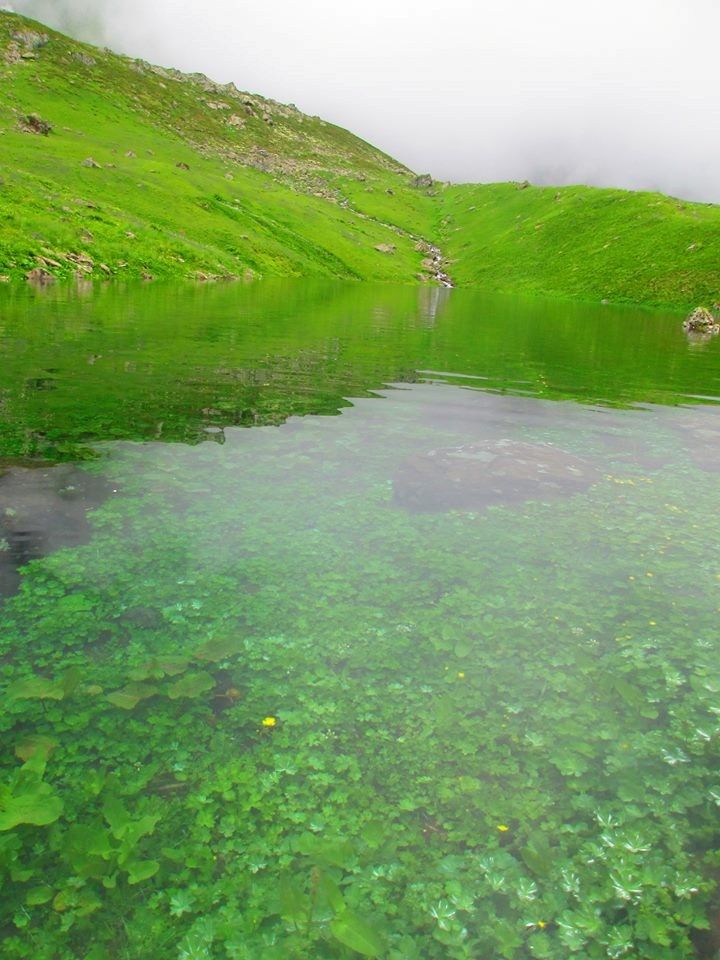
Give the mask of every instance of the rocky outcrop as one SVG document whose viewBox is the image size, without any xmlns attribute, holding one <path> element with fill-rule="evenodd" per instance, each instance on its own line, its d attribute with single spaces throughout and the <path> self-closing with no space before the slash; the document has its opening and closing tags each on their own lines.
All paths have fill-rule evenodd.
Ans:
<svg viewBox="0 0 720 960">
<path fill-rule="evenodd" d="M 548 444 L 534 444 L 506 439 L 501 439 L 436 450 L 410 457 L 400 465 L 393 479 L 393 503 L 411 512 L 437 512 L 455 510 L 478 512 L 492 505 L 561 498 L 584 491 L 601 477 L 599 472 L 590 464 L 561 449 Z"/>
<path fill-rule="evenodd" d="M 429 174 L 422 174 L 414 177 L 411 182 L 411 186 L 417 189 L 430 189 L 433 185 L 433 177 Z"/>
<path fill-rule="evenodd" d="M 683 323 L 683 329 L 688 333 L 702 333 L 712 335 L 717 335 L 720 331 L 720 325 L 715 315 L 705 307 L 699 306 L 693 310 Z"/>
<path fill-rule="evenodd" d="M 18 128 L 24 132 L 48 136 L 53 129 L 51 124 L 41 118 L 38 114 L 33 113 L 20 117 L 17 123 Z"/>
</svg>

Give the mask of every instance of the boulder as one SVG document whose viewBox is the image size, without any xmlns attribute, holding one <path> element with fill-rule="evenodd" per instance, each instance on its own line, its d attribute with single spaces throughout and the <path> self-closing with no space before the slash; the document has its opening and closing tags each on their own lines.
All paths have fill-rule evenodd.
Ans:
<svg viewBox="0 0 720 960">
<path fill-rule="evenodd" d="M 94 168 L 98 169 L 102 166 L 91 157 L 89 157 L 82 161 L 81 166 L 89 168 Z"/>
<path fill-rule="evenodd" d="M 700 306 L 693 310 L 683 323 L 683 329 L 688 333 L 704 333 L 714 335 L 720 333 L 720 325 L 711 311 L 704 307 Z"/>
<path fill-rule="evenodd" d="M 53 275 L 43 268 L 38 267 L 31 270 L 25 275 L 28 282 L 37 286 L 46 286 L 55 282 L 55 279 Z"/>
<path fill-rule="evenodd" d="M 562 498 L 584 491 L 600 478 L 600 473 L 589 463 L 551 444 L 535 444 L 507 439 L 500 439 L 435 450 L 412 456 L 401 463 L 393 479 L 393 503 L 411 512 L 437 512 L 456 510 L 477 512 L 493 505 L 517 503 L 529 500 L 544 500 Z"/>
<path fill-rule="evenodd" d="M 375 250 L 384 254 L 393 254 L 397 251 L 395 245 L 391 244 L 382 243 L 375 246 Z"/>
<path fill-rule="evenodd" d="M 717 408 L 708 406 L 707 410 L 699 410 L 681 414 L 673 423 L 690 458 L 698 468 L 706 472 L 720 474 L 720 419 Z"/>
<path fill-rule="evenodd" d="M 64 546 L 74 546 L 87 542 L 91 532 L 87 517 L 88 510 L 95 508 L 107 498 L 111 489 L 106 480 L 70 465 L 63 465 L 34 468 L 14 466 L 4 470 L 0 465 L 0 596 L 12 594 L 17 589 L 19 582 L 18 568 L 31 560 L 44 556 Z"/>
<path fill-rule="evenodd" d="M 37 114 L 34 113 L 23 116 L 18 120 L 17 125 L 20 130 L 24 132 L 36 134 L 44 136 L 48 136 L 53 129 L 50 123 L 44 120 Z"/>
<path fill-rule="evenodd" d="M 411 182 L 411 186 L 418 189 L 426 189 L 432 187 L 433 183 L 432 175 L 428 174 L 424 174 L 415 176 Z"/>
</svg>

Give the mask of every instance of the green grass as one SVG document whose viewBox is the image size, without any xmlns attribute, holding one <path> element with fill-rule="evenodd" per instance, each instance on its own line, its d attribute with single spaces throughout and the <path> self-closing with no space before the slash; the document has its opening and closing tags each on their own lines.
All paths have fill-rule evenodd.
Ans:
<svg viewBox="0 0 720 960">
<path fill-rule="evenodd" d="M 440 199 L 443 213 L 443 249 L 451 261 L 449 269 L 460 285 L 481 285 L 492 290 L 595 300 L 683 306 L 717 300 L 720 296 L 720 206 L 686 202 L 658 194 L 579 186 L 518 188 L 518 184 L 457 185 L 444 190 Z"/>
<path fill-rule="evenodd" d="M 13 282 L 39 266 L 62 279 L 84 272 L 92 278 L 190 278 L 308 276 L 405 282 L 428 279 L 419 238 L 440 244 L 449 261 L 446 268 L 458 285 L 555 297 L 687 307 L 720 298 L 720 208 L 651 194 L 583 187 L 519 189 L 517 184 L 465 185 L 415 189 L 411 170 L 345 130 L 265 98 L 89 47 L 14 14 L 0 13 L 0 141 L 2 152 L 0 207 L 0 279 Z M 22 131 L 18 122 L 32 112 L 53 126 L 48 137 Z M 33 49 L 18 33 L 46 34 L 49 42 Z M 89 156 L 101 165 L 96 169 L 81 166 Z M 381 244 L 394 246 L 392 254 L 376 250 Z"/>
<path fill-rule="evenodd" d="M 163 277 L 287 275 L 410 281 L 420 268 L 421 255 L 413 238 L 370 219 L 380 212 L 392 224 L 422 232 L 430 229 L 434 212 L 427 199 L 410 187 L 411 172 L 344 130 L 269 101 L 188 78 L 82 45 L 35 23 L 6 13 L 0 15 L 0 80 L 4 94 L 0 108 L 3 152 L 0 251 L 0 274 L 16 280 L 38 265 L 63 278 L 78 271 L 73 258 L 83 254 L 92 260 L 94 277 Z M 15 34 L 21 29 L 47 34 L 50 42 L 34 51 L 36 59 L 5 62 Z M 53 126 L 48 137 L 22 131 L 17 120 L 34 112 Z M 382 243 L 396 246 L 395 254 L 379 253 L 374 247 Z M 372 202 L 379 195 L 396 202 L 375 207 Z M 242 128 L 227 124 L 230 117 L 240 118 Z M 91 156 L 100 168 L 81 165 Z M 354 211 L 368 209 L 363 218 Z"/>
</svg>

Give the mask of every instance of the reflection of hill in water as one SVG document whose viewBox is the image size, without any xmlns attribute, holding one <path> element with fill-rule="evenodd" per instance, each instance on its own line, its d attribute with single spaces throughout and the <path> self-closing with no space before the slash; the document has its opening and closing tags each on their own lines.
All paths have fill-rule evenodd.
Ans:
<svg viewBox="0 0 720 960">
<path fill-rule="evenodd" d="M 678 316 L 644 310 L 504 297 L 470 291 L 335 283 L 281 281 L 242 286 L 164 286 L 84 291 L 0 290 L 0 340 L 4 361 L 0 376 L 0 456 L 74 459 L 88 454 L 85 444 L 108 439 L 155 439 L 198 443 L 210 428 L 282 423 L 290 415 L 337 414 L 354 397 L 367 396 L 387 383 L 432 378 L 499 392 L 622 406 L 643 402 L 675 404 L 689 397 L 720 397 L 719 340 L 701 351 L 689 350 Z"/>
</svg>

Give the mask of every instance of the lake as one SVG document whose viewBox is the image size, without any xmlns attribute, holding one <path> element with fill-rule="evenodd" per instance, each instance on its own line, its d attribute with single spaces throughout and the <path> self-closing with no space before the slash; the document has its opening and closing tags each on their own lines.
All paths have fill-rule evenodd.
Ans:
<svg viewBox="0 0 720 960">
<path fill-rule="evenodd" d="M 0 862 L 2 956 L 22 960 L 314 960 L 365 957 L 414 960 L 712 957 L 718 948 L 720 757 L 720 509 L 720 339 L 688 340 L 677 314 L 623 307 L 541 301 L 438 288 L 280 281 L 245 285 L 91 287 L 0 290 L 0 677 L 3 685 Z"/>
</svg>

